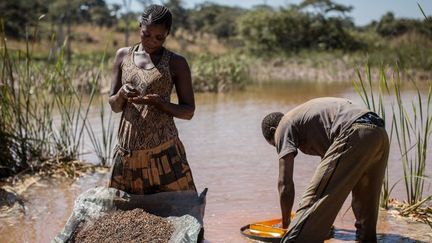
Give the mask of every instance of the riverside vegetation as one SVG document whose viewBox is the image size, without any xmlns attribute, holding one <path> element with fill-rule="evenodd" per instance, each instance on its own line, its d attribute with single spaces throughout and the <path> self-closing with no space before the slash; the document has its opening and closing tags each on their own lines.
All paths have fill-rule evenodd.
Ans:
<svg viewBox="0 0 432 243">
<path fill-rule="evenodd" d="M 426 185 L 431 183 L 430 178 L 426 171 L 427 166 L 430 161 L 427 156 L 427 152 L 431 149 L 432 119 L 432 81 L 419 85 L 415 80 L 411 80 L 407 83 L 402 83 L 400 74 L 397 70 L 388 80 L 384 67 L 380 68 L 379 80 L 374 82 L 371 74 L 370 67 L 366 66 L 364 74 L 357 70 L 357 80 L 353 82 L 355 89 L 362 99 L 367 108 L 379 114 L 386 122 L 386 128 L 389 132 L 390 137 L 390 141 L 396 140 L 398 146 L 403 172 L 403 178 L 395 182 L 390 182 L 389 177 L 388 168 L 385 176 L 381 196 L 381 207 L 387 209 L 392 208 L 397 209 L 402 216 L 411 216 L 428 224 L 432 229 L 432 195 L 424 195 L 425 184 Z M 400 181 L 404 182 L 404 186 L 406 194 L 406 201 L 403 203 L 391 198 L 391 192 Z M 401 89 L 411 85 L 416 95 L 410 101 L 403 97 Z M 385 109 L 385 103 L 391 103 L 391 111 Z M 390 161 L 387 163 L 394 163 L 397 161 Z"/>
<path fill-rule="evenodd" d="M 195 90 L 206 92 L 225 92 L 247 87 L 248 82 L 348 82 L 355 80 L 355 87 L 367 106 L 385 118 L 392 139 L 397 141 L 405 176 L 399 181 L 390 183 L 387 176 L 383 184 L 382 207 L 392 207 L 391 193 L 396 183 L 404 182 L 407 196 L 406 203 L 399 207 L 402 215 L 420 211 L 424 222 L 431 224 L 432 195 L 423 195 L 425 187 L 430 181 L 425 169 L 430 162 L 427 153 L 430 143 L 432 116 L 430 112 L 432 68 L 432 20 L 427 16 L 421 20 L 397 18 L 391 13 L 384 14 L 380 20 L 361 27 L 355 26 L 349 17 L 350 7 L 327 0 L 306 0 L 299 4 L 276 9 L 265 5 L 244 9 L 209 3 L 200 4 L 190 9 L 185 9 L 180 1 L 171 0 L 166 2 L 173 12 L 175 21 L 174 31 L 167 41 L 167 47 L 184 54 L 190 62 Z M 130 45 L 130 40 L 139 40 L 135 18 L 139 14 L 128 10 L 121 14 L 117 12 L 122 6 L 109 6 L 103 1 L 26 1 L 13 7 L 9 1 L 0 6 L 5 12 L 1 31 L 0 132 L 0 179 L 30 173 L 52 174 L 59 171 L 68 176 L 76 176 L 79 171 L 93 168 L 77 162 L 83 146 L 83 137 L 87 135 L 102 166 L 109 165 L 115 140 L 112 113 L 108 113 L 97 93 L 107 93 L 113 55 L 120 44 Z M 90 108 L 96 102 L 101 103 L 98 128 L 87 120 Z M 417 92 L 416 101 L 409 103 L 402 98 L 401 91 L 409 82 Z M 77 4 L 79 12 L 65 12 L 67 4 Z M 392 111 L 384 110 L 384 102 L 392 102 Z M 30 15 L 22 14 L 28 7 L 34 7 Z M 423 86 L 429 91 L 424 98 Z M 102 133 L 95 132 L 101 125 Z M 373 92 L 376 87 L 380 92 Z"/>
</svg>

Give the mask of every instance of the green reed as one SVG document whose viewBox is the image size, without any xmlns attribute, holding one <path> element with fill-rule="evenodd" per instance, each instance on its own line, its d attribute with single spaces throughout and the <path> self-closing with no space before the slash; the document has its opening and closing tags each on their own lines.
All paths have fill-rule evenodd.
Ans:
<svg viewBox="0 0 432 243">
<path fill-rule="evenodd" d="M 370 66 L 366 65 L 364 73 L 366 80 L 364 79 L 360 70 L 356 68 L 356 73 L 358 80 L 357 82 L 353 82 L 355 90 L 360 96 L 368 109 L 375 112 L 380 116 L 386 121 L 386 114 L 384 102 L 384 96 L 389 94 L 389 89 L 386 74 L 385 76 L 384 68 L 380 68 L 379 80 L 378 85 L 378 93 L 376 94 L 372 91 L 374 90 Z M 387 166 L 383 183 L 381 194 L 380 203 L 381 207 L 388 208 L 388 200 L 390 196 L 392 188 L 391 189 L 389 183 L 388 166 Z M 389 138 L 391 142 L 393 131 L 393 123 L 391 123 L 390 136 Z"/>
<path fill-rule="evenodd" d="M 423 199 L 424 184 L 427 178 L 426 171 L 428 143 L 431 133 L 432 114 L 431 113 L 432 83 L 429 81 L 427 95 L 426 99 L 421 95 L 420 91 L 415 82 L 413 82 L 416 92 L 415 99 L 411 101 L 411 105 L 406 105 L 403 100 L 400 87 L 400 74 L 392 81 L 396 99 L 396 107 L 393 108 L 393 122 L 395 125 L 395 132 L 402 161 L 404 175 L 404 179 L 407 196 L 407 200 L 410 205 L 415 204 Z"/>
<path fill-rule="evenodd" d="M 100 102 L 99 119 L 100 123 L 96 123 L 96 126 L 101 129 L 99 133 L 95 131 L 95 124 L 87 122 L 85 125 L 88 136 L 93 147 L 95 153 L 99 160 L 99 163 L 103 166 L 110 165 L 113 154 L 113 147 L 116 141 L 114 120 L 113 117 L 113 113 L 110 108 L 107 115 L 104 103 L 107 101 L 103 99 Z M 105 66 L 105 59 L 107 55 L 103 54 L 99 66 L 98 71 L 92 77 L 96 86 L 99 86 L 99 82 L 102 70 L 104 70 Z M 109 45 L 105 45 L 105 54 Z"/>
<path fill-rule="evenodd" d="M 68 68 L 64 62 L 63 56 L 64 52 L 62 50 L 61 55 L 56 65 L 57 75 L 56 81 L 60 84 L 60 89 L 64 95 L 56 95 L 56 102 L 59 113 L 61 117 L 60 121 L 61 121 L 59 128 L 54 131 L 54 140 L 61 155 L 68 159 L 72 159 L 77 157 L 84 133 L 88 118 L 89 111 L 96 93 L 96 89 L 100 74 L 100 70 L 89 79 L 92 87 L 88 102 L 84 101 L 82 96 L 73 83 L 73 77 L 69 75 L 74 71 L 76 67 Z"/>
<path fill-rule="evenodd" d="M 2 132 L 1 130 L 2 141 L 1 150 L 6 156 L 2 158 L 1 163 L 2 169 L 0 176 L 35 167 L 35 161 L 49 157 L 52 152 L 52 148 L 47 140 L 51 131 L 52 117 L 53 99 L 48 96 L 46 90 L 38 88 L 39 82 L 35 80 L 38 79 L 41 72 L 41 68 L 32 63 L 29 40 L 27 43 L 25 52 L 18 51 L 13 57 L 8 48 L 3 29 L 1 29 L 1 66 L 2 70 L 1 77 L 1 94 L 0 101 Z"/>
<path fill-rule="evenodd" d="M 95 91 L 91 93 L 90 99 L 85 106 L 82 98 L 73 88 L 70 90 L 74 93 L 63 96 L 57 96 L 56 99 L 57 108 L 60 115 L 60 126 L 58 127 L 54 126 L 53 138 L 57 148 L 58 154 L 66 160 L 72 160 L 77 158 L 84 133 L 84 129 L 87 122 L 90 107 L 94 97 Z"/>
<path fill-rule="evenodd" d="M 397 68 L 392 76 L 391 81 L 387 80 L 383 66 L 380 70 L 378 86 L 378 92 L 373 93 L 375 83 L 372 81 L 370 67 L 366 66 L 365 71 L 366 81 L 362 76 L 361 72 L 357 69 L 357 75 L 358 81 L 353 82 L 355 90 L 360 96 L 367 107 L 378 114 L 386 120 L 387 127 L 390 124 L 390 142 L 393 138 L 393 134 L 395 134 L 401 158 L 404 176 L 403 178 L 395 183 L 390 187 L 387 168 L 382 190 L 381 199 L 381 206 L 387 208 L 391 192 L 399 181 L 404 181 L 405 189 L 407 196 L 407 201 L 411 206 L 423 200 L 424 185 L 427 178 L 426 171 L 427 160 L 426 159 L 427 151 L 430 146 L 428 143 L 431 133 L 432 114 L 430 113 L 432 92 L 432 82 L 427 83 L 428 90 L 426 98 L 421 94 L 420 89 L 415 81 L 409 82 L 414 86 L 415 94 L 414 100 L 410 103 L 403 99 L 402 92 L 403 85 L 401 81 L 400 71 Z M 390 102 L 391 106 L 391 112 L 385 110 L 384 101 Z"/>
<path fill-rule="evenodd" d="M 115 143 L 116 136 L 115 135 L 115 131 L 114 120 L 112 116 L 113 112 L 109 109 L 109 114 L 106 114 L 106 111 L 103 100 L 101 103 L 99 115 L 100 121 L 101 131 L 99 136 L 91 123 L 86 123 L 86 129 L 94 150 L 102 166 L 111 165 L 111 160 L 113 156 L 113 147 Z"/>
<path fill-rule="evenodd" d="M 0 102 L 0 152 L 2 156 L 0 160 L 0 178 L 25 171 L 35 171 L 48 161 L 55 161 L 59 163 L 65 163 L 77 159 L 82 141 L 91 105 L 97 89 L 96 82 L 97 77 L 89 81 L 92 85 L 90 98 L 84 99 L 73 82 L 79 74 L 76 67 L 64 62 L 63 51 L 58 54 L 54 63 L 34 62 L 30 40 L 26 41 L 26 50 L 9 50 L 3 29 L 1 29 L 1 54 L 0 62 L 1 74 L 0 87 L 1 91 Z M 59 113 L 59 120 L 53 117 Z"/>
</svg>

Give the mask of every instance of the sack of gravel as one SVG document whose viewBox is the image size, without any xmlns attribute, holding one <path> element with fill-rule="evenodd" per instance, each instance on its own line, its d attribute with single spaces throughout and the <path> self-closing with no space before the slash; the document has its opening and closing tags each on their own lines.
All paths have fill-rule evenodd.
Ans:
<svg viewBox="0 0 432 243">
<path fill-rule="evenodd" d="M 151 241 L 132 240 L 124 239 L 117 242 L 158 242 L 156 238 L 160 236 L 156 228 L 160 225 L 155 225 L 150 232 L 149 222 L 159 222 L 166 226 L 165 236 L 172 232 L 169 238 L 168 242 L 196 242 L 203 223 L 207 189 L 206 189 L 199 195 L 194 191 L 165 192 L 148 195 L 133 195 L 114 188 L 97 187 L 88 190 L 80 195 L 75 202 L 72 213 L 61 232 L 51 242 L 73 242 L 79 234 L 85 234 L 92 226 L 106 223 L 105 227 L 117 225 L 110 224 L 110 217 L 119 218 L 126 215 L 126 221 L 131 220 L 132 215 L 142 214 L 142 220 L 137 220 L 135 228 L 129 228 L 137 230 L 131 235 L 137 239 L 148 239 L 144 237 L 155 237 Z M 118 228 L 112 231 L 125 230 L 119 223 Z M 115 242 L 117 238 L 113 238 L 110 242 Z M 98 241 L 91 241 L 93 238 L 87 238 L 92 242 L 100 242 Z M 99 230 L 94 227 L 93 230 Z"/>
<path fill-rule="evenodd" d="M 89 243 L 108 242 L 112 243 L 131 242 L 141 242 L 164 243 L 168 242 L 174 232 L 174 224 L 168 219 L 150 214 L 141 209 L 136 208 L 136 209 L 124 211 L 119 210 L 108 213 L 103 216 L 98 218 L 93 222 L 89 222 L 81 223 L 75 231 L 70 242 L 74 243 Z"/>
</svg>

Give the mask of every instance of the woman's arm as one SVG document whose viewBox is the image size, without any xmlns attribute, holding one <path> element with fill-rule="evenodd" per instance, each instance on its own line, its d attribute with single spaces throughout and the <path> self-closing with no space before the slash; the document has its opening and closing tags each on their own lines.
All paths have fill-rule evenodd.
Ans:
<svg viewBox="0 0 432 243">
<path fill-rule="evenodd" d="M 176 88 L 176 92 L 178 97 L 178 104 L 171 103 L 163 100 L 159 95 L 155 94 L 150 94 L 146 95 L 142 98 L 138 97 L 130 99 L 131 102 L 146 104 L 155 106 L 159 109 L 175 117 L 189 120 L 193 117 L 195 109 L 195 105 L 194 94 L 192 86 L 191 74 L 189 66 L 185 58 L 177 54 L 173 54 L 171 58 L 170 64 L 170 68 L 172 71 L 172 78 Z"/>
<path fill-rule="evenodd" d="M 119 49 L 116 54 L 115 61 L 114 59 L 113 76 L 111 86 L 109 101 L 112 111 L 117 113 L 123 111 L 123 108 L 129 97 L 134 97 L 139 94 L 135 91 L 129 91 L 123 88 L 121 79 L 122 73 L 121 68 L 121 64 L 125 55 L 128 53 L 128 48 L 124 47 Z"/>
</svg>

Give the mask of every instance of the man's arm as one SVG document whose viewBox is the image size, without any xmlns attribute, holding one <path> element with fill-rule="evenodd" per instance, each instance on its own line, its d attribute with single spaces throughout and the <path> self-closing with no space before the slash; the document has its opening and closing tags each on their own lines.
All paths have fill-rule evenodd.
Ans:
<svg viewBox="0 0 432 243">
<path fill-rule="evenodd" d="M 282 227 L 287 228 L 291 221 L 290 216 L 294 201 L 295 192 L 293 179 L 293 175 L 294 153 L 290 153 L 282 157 L 279 161 L 279 173 L 278 186 L 280 198 L 280 202 L 282 214 Z"/>
</svg>

